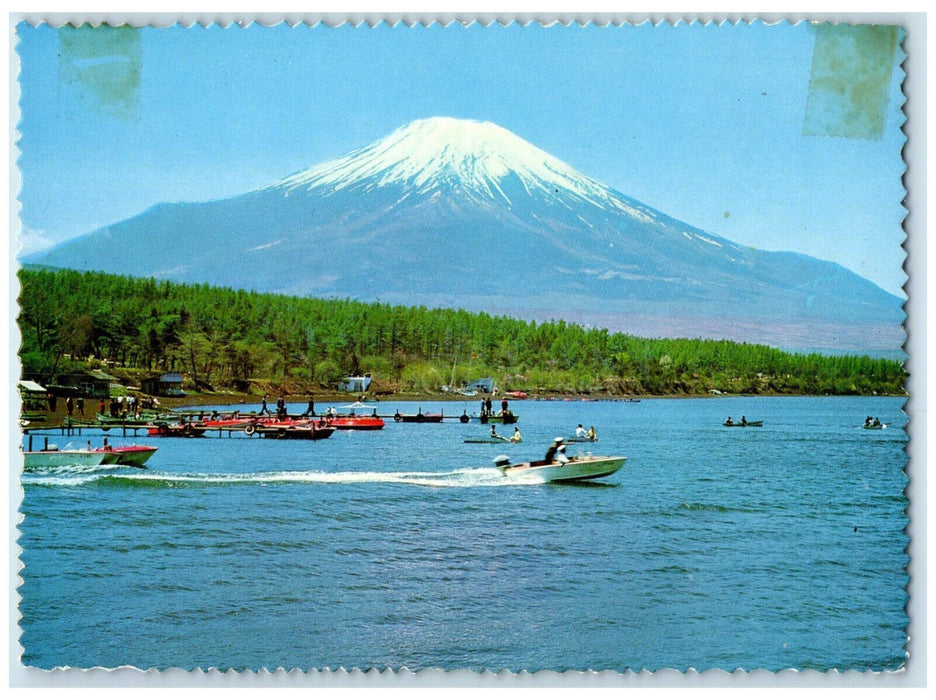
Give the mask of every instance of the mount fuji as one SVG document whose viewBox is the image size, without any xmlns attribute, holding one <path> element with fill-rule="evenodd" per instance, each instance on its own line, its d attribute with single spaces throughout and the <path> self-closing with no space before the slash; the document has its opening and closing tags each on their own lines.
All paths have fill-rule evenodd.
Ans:
<svg viewBox="0 0 936 700">
<path fill-rule="evenodd" d="M 895 353 L 904 342 L 902 301 L 839 265 L 791 252 L 755 250 L 680 222 L 598 182 L 495 124 L 438 117 L 413 122 L 368 146 L 241 195 L 218 201 L 158 204 L 136 216 L 70 240 L 22 262 L 299 295 L 346 297 L 428 307 L 455 307 L 540 320 L 556 318 L 646 336 L 723 338 L 805 350 Z"/>
</svg>

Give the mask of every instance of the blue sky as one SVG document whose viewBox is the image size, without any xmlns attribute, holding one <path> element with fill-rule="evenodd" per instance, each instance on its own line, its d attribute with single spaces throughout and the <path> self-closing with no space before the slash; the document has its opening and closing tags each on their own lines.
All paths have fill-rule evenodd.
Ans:
<svg viewBox="0 0 936 700">
<path fill-rule="evenodd" d="M 59 241 L 131 216 L 158 202 L 203 200 L 236 195 L 371 142 L 415 119 L 441 115 L 495 122 L 604 183 L 667 214 L 740 243 L 772 250 L 791 250 L 838 262 L 902 297 L 902 135 L 900 50 L 893 63 L 883 135 L 879 139 L 803 135 L 817 30 L 809 24 L 749 25 L 532 26 L 328 27 L 177 27 L 140 30 L 133 59 L 139 57 L 139 81 L 127 104 L 111 110 L 86 82 L 75 82 L 56 29 L 19 25 L 17 51 L 20 58 L 20 159 L 23 241 L 28 248 Z"/>
</svg>

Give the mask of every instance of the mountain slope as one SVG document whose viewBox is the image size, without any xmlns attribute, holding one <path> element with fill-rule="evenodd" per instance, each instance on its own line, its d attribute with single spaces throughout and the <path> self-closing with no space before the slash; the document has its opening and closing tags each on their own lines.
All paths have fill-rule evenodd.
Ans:
<svg viewBox="0 0 936 700">
<path fill-rule="evenodd" d="M 793 253 L 774 253 L 747 248 L 679 222 L 597 182 L 496 125 L 443 118 L 415 121 L 374 144 L 240 196 L 212 202 L 161 204 L 137 216 L 70 241 L 29 260 L 43 264 L 298 294 L 333 295 L 432 306 L 456 306 L 533 318 L 562 318 L 645 335 L 724 337 L 796 348 L 894 351 L 903 343 L 901 301 L 840 266 Z"/>
</svg>

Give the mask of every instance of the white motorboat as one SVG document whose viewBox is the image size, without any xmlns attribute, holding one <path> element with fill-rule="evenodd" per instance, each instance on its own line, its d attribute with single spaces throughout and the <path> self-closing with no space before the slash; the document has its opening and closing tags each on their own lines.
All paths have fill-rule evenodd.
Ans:
<svg viewBox="0 0 936 700">
<path fill-rule="evenodd" d="M 514 464 L 509 464 L 509 458 L 504 455 L 500 455 L 493 461 L 505 477 L 533 477 L 550 482 L 568 482 L 589 480 L 604 477 L 614 473 L 622 467 L 627 458 L 618 456 L 591 456 L 573 457 L 566 463 L 559 462 L 533 461 Z"/>
<path fill-rule="evenodd" d="M 84 448 L 59 450 L 56 445 L 49 445 L 43 449 L 36 451 L 23 451 L 24 463 L 24 469 L 28 470 L 60 467 L 67 466 L 97 466 L 116 462 L 118 455 L 111 453 Z"/>
</svg>

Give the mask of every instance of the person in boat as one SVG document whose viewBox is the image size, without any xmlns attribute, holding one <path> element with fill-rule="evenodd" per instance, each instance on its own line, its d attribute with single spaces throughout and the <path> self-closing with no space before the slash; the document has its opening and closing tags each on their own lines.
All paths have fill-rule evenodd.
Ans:
<svg viewBox="0 0 936 700">
<path fill-rule="evenodd" d="M 505 416 L 509 414 L 508 403 L 508 401 L 505 396 L 502 400 L 501 405 L 501 414 Z"/>
<path fill-rule="evenodd" d="M 875 417 L 872 424 L 874 427 L 878 427 L 881 426 L 881 422 L 880 422 L 879 418 Z"/>
<path fill-rule="evenodd" d="M 586 429 L 584 429 L 583 425 L 579 424 L 575 431 L 575 437 L 578 439 L 584 439 L 586 436 Z"/>
<path fill-rule="evenodd" d="M 551 464 L 555 459 L 560 447 L 564 447 L 562 437 L 557 437 L 549 447 L 546 452 L 544 460 L 547 464 Z"/>
<path fill-rule="evenodd" d="M 741 424 L 743 426 L 747 425 L 746 417 L 742 415 Z"/>
<path fill-rule="evenodd" d="M 493 415 L 492 402 L 490 398 L 485 399 L 485 410 L 487 415 Z"/>
<path fill-rule="evenodd" d="M 261 407 L 258 415 L 271 415 L 267 405 L 267 397 L 265 394 L 262 399 Z"/>
<path fill-rule="evenodd" d="M 865 426 L 869 426 L 872 425 L 872 418 L 871 416 L 867 416 L 865 422 Z"/>
<path fill-rule="evenodd" d="M 594 426 L 590 426 L 590 427 L 586 433 L 586 439 L 593 441 L 597 440 L 597 435 Z"/>
<path fill-rule="evenodd" d="M 502 437 L 498 435 L 496 431 L 496 426 L 493 424 L 491 424 L 490 433 L 490 437 L 495 438 L 499 438 Z"/>
<path fill-rule="evenodd" d="M 486 404 L 484 399 L 482 399 L 481 402 L 480 411 L 480 415 L 483 417 L 487 415 L 486 410 Z"/>
<path fill-rule="evenodd" d="M 280 396 L 277 401 L 277 417 L 282 420 L 287 417 L 287 412 L 285 398 L 282 396 Z"/>
<path fill-rule="evenodd" d="M 562 464 L 566 464 L 570 461 L 565 452 L 566 448 L 566 444 L 562 444 L 558 446 L 557 452 L 555 456 L 555 462 Z"/>
<path fill-rule="evenodd" d="M 310 397 L 308 403 L 307 410 L 301 415 L 304 417 L 315 416 L 315 412 L 314 401 L 313 397 Z"/>
<path fill-rule="evenodd" d="M 509 438 L 511 442 L 516 443 L 522 442 L 523 439 L 518 427 L 515 426 L 513 435 Z"/>
<path fill-rule="evenodd" d="M 732 418 L 729 416 L 725 422 L 725 425 L 732 425 L 734 424 Z"/>
</svg>

